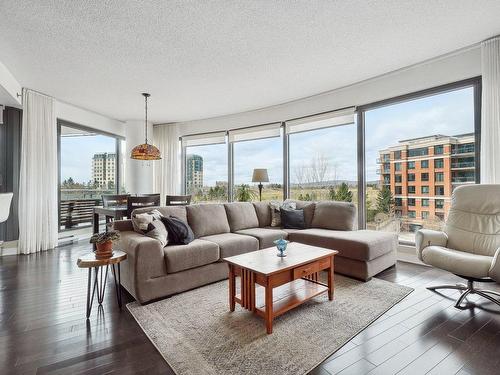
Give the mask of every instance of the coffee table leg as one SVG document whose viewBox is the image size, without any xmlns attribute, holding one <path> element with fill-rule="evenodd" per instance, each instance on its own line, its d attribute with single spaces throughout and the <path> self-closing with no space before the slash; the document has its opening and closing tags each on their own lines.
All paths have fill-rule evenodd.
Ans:
<svg viewBox="0 0 500 375">
<path fill-rule="evenodd" d="M 269 285 L 265 287 L 265 314 L 266 328 L 267 334 L 271 334 L 272 332 L 273 320 L 273 288 Z"/>
<path fill-rule="evenodd" d="M 328 276 L 328 296 L 330 301 L 332 301 L 334 296 L 334 261 L 333 256 L 330 261 L 330 267 L 329 267 L 327 272 Z"/>
<path fill-rule="evenodd" d="M 234 266 L 230 265 L 229 266 L 229 298 L 230 310 L 232 313 L 235 309 L 235 279 Z"/>
<path fill-rule="evenodd" d="M 116 294 L 117 298 L 117 302 L 120 310 L 122 309 L 122 298 L 121 287 L 120 268 L 120 264 L 118 263 L 117 265 L 118 271 L 115 270 L 115 264 L 112 264 L 112 269 L 115 287 Z"/>
</svg>

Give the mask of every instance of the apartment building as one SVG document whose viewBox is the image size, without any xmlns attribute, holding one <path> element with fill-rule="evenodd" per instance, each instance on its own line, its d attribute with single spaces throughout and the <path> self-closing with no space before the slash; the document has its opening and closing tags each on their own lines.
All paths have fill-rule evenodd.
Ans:
<svg viewBox="0 0 500 375">
<path fill-rule="evenodd" d="M 115 186 L 116 180 L 116 153 L 98 153 L 94 155 L 92 161 L 92 180 L 95 185 L 99 188 L 107 189 Z"/>
<path fill-rule="evenodd" d="M 430 226 L 438 221 L 443 221 L 447 215 L 450 205 L 452 192 L 456 186 L 475 182 L 475 151 L 474 134 L 465 134 L 449 136 L 439 134 L 426 137 L 402 140 L 398 144 L 379 151 L 379 171 L 381 185 L 389 187 L 394 197 L 395 203 L 395 214 L 402 218 L 403 230 L 415 231 L 423 227 Z"/>
<path fill-rule="evenodd" d="M 186 156 L 186 191 L 190 193 L 194 192 L 194 191 L 203 187 L 203 159 L 200 155 L 190 154 Z"/>
</svg>

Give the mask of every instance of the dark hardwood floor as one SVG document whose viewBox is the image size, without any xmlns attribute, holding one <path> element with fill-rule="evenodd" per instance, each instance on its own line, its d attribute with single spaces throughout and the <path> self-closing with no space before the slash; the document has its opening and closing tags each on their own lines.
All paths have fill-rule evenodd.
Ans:
<svg viewBox="0 0 500 375">
<path fill-rule="evenodd" d="M 89 244 L 81 243 L 32 256 L 8 256 L 0 258 L 0 374 L 105 374 L 109 373 L 130 374 L 173 374 L 168 366 L 125 308 L 119 312 L 111 278 L 109 279 L 103 309 L 94 308 L 89 322 L 85 318 L 87 271 L 76 267 L 77 256 L 90 250 Z M 414 292 L 394 307 L 314 370 L 314 374 L 442 374 L 500 374 L 500 308 L 471 296 L 470 300 L 479 302 L 481 306 L 459 310 L 453 307 L 457 292 L 447 291 L 440 295 L 426 290 L 425 286 L 459 281 L 455 276 L 442 271 L 422 266 L 399 262 L 397 266 L 380 274 L 379 278 L 415 288 Z M 489 284 L 488 288 L 500 290 L 498 286 Z M 124 302 L 133 300 L 127 295 Z"/>
</svg>

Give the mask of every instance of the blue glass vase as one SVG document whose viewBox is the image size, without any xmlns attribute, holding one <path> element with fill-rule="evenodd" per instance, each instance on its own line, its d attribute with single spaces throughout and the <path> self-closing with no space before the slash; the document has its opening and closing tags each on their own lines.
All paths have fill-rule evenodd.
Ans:
<svg viewBox="0 0 500 375">
<path fill-rule="evenodd" d="M 285 252 L 289 241 L 282 239 L 281 239 L 274 241 L 274 243 L 278 250 L 277 256 L 280 257 L 286 257 L 287 254 Z"/>
</svg>

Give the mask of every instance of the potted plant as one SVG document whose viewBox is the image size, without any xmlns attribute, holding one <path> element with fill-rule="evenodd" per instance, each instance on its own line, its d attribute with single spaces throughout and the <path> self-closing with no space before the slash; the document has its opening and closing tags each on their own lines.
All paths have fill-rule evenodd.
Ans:
<svg viewBox="0 0 500 375">
<path fill-rule="evenodd" d="M 120 236 L 119 231 L 107 231 L 109 232 L 98 233 L 93 235 L 90 239 L 90 243 L 95 244 L 96 248 L 95 252 L 96 258 L 108 258 L 112 256 L 112 249 L 113 241 L 119 240 Z"/>
</svg>

